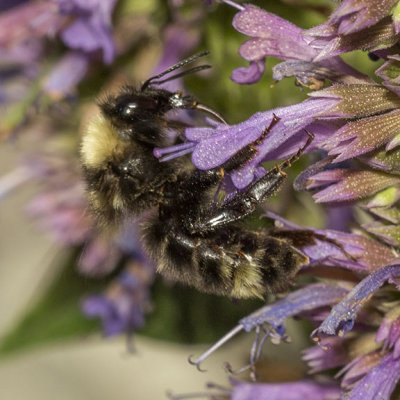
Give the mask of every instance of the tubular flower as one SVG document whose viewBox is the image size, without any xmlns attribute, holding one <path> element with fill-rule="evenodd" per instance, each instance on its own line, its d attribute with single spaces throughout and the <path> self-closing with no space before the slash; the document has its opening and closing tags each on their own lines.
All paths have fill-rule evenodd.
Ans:
<svg viewBox="0 0 400 400">
<path fill-rule="evenodd" d="M 250 67 L 242 67 L 233 71 L 231 79 L 237 83 L 248 84 L 257 82 L 264 72 L 266 57 L 274 57 L 288 62 L 282 63 L 274 69 L 274 79 L 279 80 L 286 76 L 297 76 L 299 82 L 306 85 L 310 82 L 312 84 L 325 78 L 336 80 L 349 75 L 355 80 L 359 79 L 366 80 L 365 76 L 344 63 L 340 58 L 334 57 L 319 64 L 312 64 L 318 53 L 313 47 L 309 46 L 303 35 L 303 30 L 295 25 L 276 15 L 252 5 L 237 6 L 240 10 L 233 19 L 232 24 L 236 30 L 252 38 L 239 47 L 239 54 L 250 63 Z M 291 63 L 288 61 L 296 61 Z"/>
<path fill-rule="evenodd" d="M 378 5 L 374 0 L 345 0 L 331 15 L 327 22 L 311 29 L 305 32 L 304 36 L 307 42 L 318 51 L 318 55 L 314 59 L 314 61 L 320 61 L 347 52 L 358 49 L 374 51 L 388 48 L 396 44 L 399 39 L 396 16 L 392 14 L 393 10 L 392 6 L 398 1 L 394 0 L 388 0 L 380 1 Z"/>
<path fill-rule="evenodd" d="M 352 233 L 327 229 L 305 228 L 314 234 L 314 243 L 298 247 L 309 259 L 309 264 L 302 268 L 301 274 L 330 269 L 329 282 L 308 284 L 279 298 L 240 320 L 237 325 L 196 360 L 191 360 L 197 367 L 223 344 L 242 331 L 255 331 L 256 337 L 250 352 L 249 364 L 230 373 L 239 373 L 251 368 L 253 378 L 256 363 L 261 355 L 263 344 L 269 338 L 274 344 L 289 341 L 284 322 L 294 316 L 310 320 L 315 328 L 310 337 L 317 345 L 306 350 L 302 359 L 308 363 L 313 384 L 329 369 L 341 367 L 335 378 L 337 385 L 331 395 L 333 399 L 389 399 L 399 381 L 400 333 L 398 293 L 400 233 L 399 185 L 400 135 L 399 58 L 396 45 L 399 39 L 399 6 L 397 1 L 344 0 L 325 23 L 305 32 L 277 16 L 250 5 L 239 6 L 233 21 L 235 29 L 251 37 L 238 51 L 250 64 L 249 68 L 235 70 L 231 78 L 238 83 L 252 83 L 257 81 L 265 70 L 265 57 L 272 56 L 285 60 L 274 69 L 274 78 L 278 80 L 288 76 L 296 76 L 300 83 L 313 89 L 321 89 L 328 78 L 332 83 L 329 87 L 309 93 L 309 99 L 297 104 L 255 114 L 246 121 L 232 126 L 211 121 L 210 126 L 185 129 L 186 142 L 171 149 L 156 150 L 155 154 L 164 160 L 192 152 L 192 161 L 197 168 L 205 170 L 223 166 L 239 151 L 253 143 L 257 148 L 256 155 L 237 169 L 227 173 L 224 191 L 241 191 L 265 173 L 265 162 L 284 159 L 296 153 L 306 141 L 305 131 L 314 134 L 314 140 L 306 150 L 321 158 L 301 173 L 295 182 L 296 190 L 311 190 L 315 201 L 349 211 L 358 205 L 364 217 L 351 219 L 360 225 Z M 353 72 L 336 60 L 338 55 L 356 49 L 372 51 L 386 60 L 376 73 L 383 83 L 377 83 Z M 260 398 L 284 393 L 285 384 L 267 387 L 260 384 L 242 383 L 243 391 L 237 391 L 237 398 Z M 268 211 L 265 216 L 273 218 L 278 229 L 302 230 L 306 229 Z M 323 398 L 315 386 L 307 396 L 311 398 Z M 343 279 L 338 273 L 345 268 L 352 279 Z"/>
</svg>

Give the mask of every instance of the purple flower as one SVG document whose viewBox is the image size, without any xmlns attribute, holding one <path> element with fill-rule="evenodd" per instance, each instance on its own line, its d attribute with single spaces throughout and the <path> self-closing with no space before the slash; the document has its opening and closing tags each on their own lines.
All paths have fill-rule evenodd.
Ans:
<svg viewBox="0 0 400 400">
<path fill-rule="evenodd" d="M 149 286 L 152 281 L 153 275 L 153 271 L 145 265 L 137 263 L 131 263 L 124 271 L 110 286 L 106 294 L 90 296 L 82 304 L 83 311 L 89 318 L 100 318 L 103 326 L 103 331 L 106 336 L 110 336 L 126 332 L 131 332 L 143 326 L 145 313 L 149 310 L 150 305 L 149 296 Z"/>
<path fill-rule="evenodd" d="M 333 162 L 340 162 L 372 151 L 387 143 L 387 150 L 390 150 L 392 141 L 398 133 L 398 128 L 400 121 L 400 108 L 396 110 L 383 114 L 363 119 L 348 123 L 337 131 L 334 135 L 327 139 L 321 146 L 329 151 L 328 154 L 337 156 Z M 379 125 L 379 130 L 375 129 Z"/>
<path fill-rule="evenodd" d="M 400 357 L 400 311 L 398 302 L 395 302 L 390 310 L 386 314 L 380 326 L 376 335 L 376 342 L 384 342 L 383 350 L 393 350 L 393 358 L 396 359 Z"/>
<path fill-rule="evenodd" d="M 315 65 L 310 62 L 319 54 L 313 47 L 309 46 L 303 35 L 303 30 L 295 25 L 276 15 L 252 5 L 238 6 L 232 2 L 224 2 L 240 9 L 233 19 L 232 24 L 237 31 L 253 38 L 241 45 L 239 53 L 242 57 L 250 62 L 249 67 L 239 68 L 233 71 L 231 79 L 237 83 L 248 84 L 257 82 L 261 77 L 265 68 L 265 60 L 268 56 L 286 60 L 295 60 L 307 63 L 307 68 L 311 75 L 311 83 L 318 70 L 324 69 L 327 78 L 337 78 L 348 75 L 352 76 L 356 79 L 367 79 L 366 76 L 353 69 L 338 58 L 327 59 L 319 65 Z M 299 63 L 296 68 L 288 68 L 288 64 L 274 69 L 274 79 L 279 80 L 286 76 L 296 76 L 300 83 L 308 84 L 309 80 L 298 67 L 305 64 Z M 339 79 L 348 79 L 343 77 Z"/>
<path fill-rule="evenodd" d="M 318 55 L 312 60 L 319 61 L 347 52 L 357 49 L 368 50 L 373 51 L 388 48 L 394 45 L 399 39 L 398 35 L 390 15 L 391 7 L 395 2 L 394 0 L 385 0 L 380 2 L 378 7 L 375 1 L 371 0 L 345 0 L 342 3 L 331 16 L 328 22 L 306 31 L 304 36 L 308 43 L 318 51 Z"/>
<path fill-rule="evenodd" d="M 232 72 L 232 79 L 238 83 L 253 83 L 258 81 L 264 71 L 264 61 L 266 56 L 270 56 L 282 59 L 296 60 L 301 59 L 311 61 L 315 55 L 314 50 L 307 45 L 302 36 L 302 30 L 284 19 L 251 5 L 246 5 L 243 10 L 237 13 L 234 18 L 232 23 L 234 28 L 240 32 L 254 38 L 244 43 L 239 50 L 239 54 L 251 63 L 249 68 L 240 68 Z"/>
<path fill-rule="evenodd" d="M 263 307 L 238 322 L 240 323 L 223 337 L 196 360 L 190 362 L 200 368 L 201 363 L 211 354 L 238 333 L 242 330 L 248 332 L 254 329 L 256 330 L 256 339 L 253 345 L 253 349 L 251 353 L 250 366 L 254 365 L 261 353 L 261 350 L 265 340 L 270 336 L 275 344 L 287 339 L 285 334 L 286 330 L 284 324 L 287 318 L 297 315 L 308 310 L 311 310 L 336 303 L 348 292 L 347 288 L 320 283 L 308 286 L 291 293 L 281 300 Z"/>
<path fill-rule="evenodd" d="M 342 267 L 360 273 L 368 273 L 385 266 L 393 259 L 393 253 L 390 248 L 376 241 L 361 235 L 326 229 L 318 229 L 310 227 L 306 229 L 315 232 L 315 243 L 300 247 L 301 251 L 308 256 L 310 261 L 309 266 L 316 266 L 321 265 L 325 266 Z M 302 231 L 304 228 L 285 219 L 271 212 L 266 211 L 266 216 L 275 220 L 277 226 L 296 231 L 297 230 Z"/>
<path fill-rule="evenodd" d="M 288 150 L 293 154 L 297 152 L 307 140 L 306 129 L 311 131 L 315 136 L 315 143 L 325 140 L 328 130 L 321 124 L 310 125 L 325 109 L 334 107 L 339 100 L 335 98 L 329 99 L 319 98 L 321 99 L 310 99 L 296 105 L 278 108 L 265 112 L 257 113 L 244 122 L 232 126 L 215 123 L 215 127 L 188 128 L 185 133 L 189 142 L 169 149 L 160 151 L 156 150 L 155 155 L 160 156 L 166 153 L 177 153 L 173 156 L 192 151 L 192 162 L 199 169 L 211 169 L 223 164 L 241 149 L 258 139 L 271 125 L 276 116 L 279 120 L 273 127 L 261 144 L 257 145 L 258 151 L 254 158 L 242 168 L 232 173 L 231 178 L 235 186 L 240 189 L 245 187 L 253 181 L 254 177 L 259 177 L 266 171 L 259 165 L 265 160 L 282 158 L 287 156 Z M 296 140 L 287 147 L 282 145 L 296 135 Z M 173 158 L 169 154 L 168 159 Z"/>
<path fill-rule="evenodd" d="M 377 365 L 374 366 L 357 384 L 346 396 L 346 399 L 353 400 L 375 400 L 380 399 L 384 400 L 389 399 L 394 389 L 400 378 L 400 358 L 394 358 L 392 353 L 390 353 L 383 356 Z"/>
<path fill-rule="evenodd" d="M 400 183 L 400 178 L 393 175 L 377 171 L 343 169 L 334 169 L 321 172 L 308 179 L 307 188 L 312 189 L 330 185 L 312 196 L 318 203 L 329 202 L 341 202 L 359 200 L 370 196 L 386 188 Z"/>
<path fill-rule="evenodd" d="M 50 74 L 44 82 L 43 89 L 51 95 L 54 99 L 59 99 L 72 92 L 83 78 L 85 76 L 89 66 L 89 60 L 86 55 L 78 51 L 71 51 L 62 57 L 54 67 Z"/>
<path fill-rule="evenodd" d="M 86 53 L 93 53 L 94 51 L 101 50 L 103 54 L 103 61 L 107 64 L 111 63 L 115 56 L 115 49 L 111 29 L 111 15 L 117 0 L 94 0 L 90 1 L 76 0 L 54 0 L 59 7 L 60 15 L 74 17 L 74 21 L 61 30 L 60 35 L 65 44 L 72 49 L 76 50 L 80 50 Z"/>
<path fill-rule="evenodd" d="M 359 31 L 369 26 L 374 25 L 386 16 L 390 14 L 391 8 L 396 1 L 397 0 L 380 0 L 379 5 L 373 0 L 344 0 L 336 10 L 331 15 L 328 22 L 335 27 L 339 35 L 345 35 Z"/>
<path fill-rule="evenodd" d="M 380 351 L 373 350 L 356 358 L 339 371 L 336 377 L 341 377 L 341 386 L 347 390 L 355 386 L 358 381 L 382 359 L 383 353 Z"/>
<path fill-rule="evenodd" d="M 336 337 L 326 337 L 321 339 L 318 346 L 314 346 L 305 350 L 304 350 L 302 358 L 310 368 L 308 372 L 312 374 L 344 365 L 351 360 L 349 353 L 349 345 L 347 339 Z"/>
<path fill-rule="evenodd" d="M 78 267 L 80 271 L 87 276 L 103 276 L 114 270 L 123 255 L 114 239 L 104 234 L 100 233 L 96 235 L 91 235 L 90 239 L 85 243 L 85 247 L 80 256 L 78 263 Z"/>
<path fill-rule="evenodd" d="M 324 334 L 329 335 L 333 335 L 337 334 L 342 335 L 351 330 L 353 327 L 358 310 L 360 309 L 374 292 L 381 287 L 386 280 L 393 279 L 400 274 L 400 265 L 394 264 L 382 268 L 374 272 L 363 280 L 349 292 L 341 302 L 334 306 L 329 316 L 313 334 L 314 338 L 319 338 Z"/>
<path fill-rule="evenodd" d="M 60 18 L 51 0 L 46 0 L 41 2 L 27 2 L 20 5 L 0 14 L 0 48 L 8 49 L 13 47 L 26 41 L 31 42 L 35 39 L 41 38 L 56 30 L 60 22 Z"/>
</svg>

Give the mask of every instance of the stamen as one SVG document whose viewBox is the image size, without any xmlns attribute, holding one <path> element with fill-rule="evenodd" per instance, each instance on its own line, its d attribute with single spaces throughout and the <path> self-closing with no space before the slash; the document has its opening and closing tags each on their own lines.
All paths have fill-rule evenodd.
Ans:
<svg viewBox="0 0 400 400">
<path fill-rule="evenodd" d="M 172 154 L 171 155 L 160 158 L 160 162 L 165 162 L 175 158 L 180 157 L 187 154 L 192 152 L 193 150 L 193 148 L 190 148 L 183 150 L 179 152 Z"/>
<path fill-rule="evenodd" d="M 241 325 L 237 325 L 237 326 L 227 333 L 205 352 L 199 357 L 198 356 L 197 360 L 192 360 L 192 356 L 190 356 L 188 360 L 190 364 L 195 365 L 199 371 L 205 372 L 203 371 L 206 371 L 201 369 L 200 364 L 206 359 L 215 351 L 228 341 L 235 336 L 242 330 L 243 330 L 243 326 Z"/>
<path fill-rule="evenodd" d="M 221 1 L 231 6 L 240 10 L 241 11 L 242 11 L 246 8 L 230 0 L 223 0 Z"/>
<path fill-rule="evenodd" d="M 175 158 L 192 151 L 196 144 L 189 142 L 188 143 L 184 143 L 177 145 L 164 148 L 154 148 L 153 153 L 154 157 L 162 159 L 159 161 L 166 161 L 170 159 Z M 169 156 L 165 157 L 162 156 L 167 155 L 169 154 Z"/>
</svg>

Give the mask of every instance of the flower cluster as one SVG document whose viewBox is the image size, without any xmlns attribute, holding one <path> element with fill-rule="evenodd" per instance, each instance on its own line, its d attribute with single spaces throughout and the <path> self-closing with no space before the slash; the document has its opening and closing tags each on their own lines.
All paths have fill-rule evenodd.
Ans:
<svg viewBox="0 0 400 400">
<path fill-rule="evenodd" d="M 275 57 L 284 61 L 273 68 L 273 78 L 279 80 L 293 75 L 299 84 L 315 91 L 307 93 L 310 98 L 300 103 L 255 114 L 247 120 L 236 125 L 213 124 L 209 127 L 195 127 L 186 129 L 186 149 L 192 152 L 192 160 L 198 169 L 209 169 L 222 165 L 242 148 L 261 136 L 274 117 L 278 119 L 261 143 L 257 142 L 257 154 L 249 162 L 226 175 L 224 187 L 232 191 L 241 190 L 264 174 L 266 161 L 287 159 L 303 146 L 307 138 L 306 132 L 311 132 L 315 139 L 306 151 L 319 156 L 319 160 L 301 173 L 295 181 L 295 189 L 312 191 L 315 202 L 342 208 L 346 219 L 348 206 L 357 206 L 363 217 L 358 219 L 359 228 L 349 232 L 310 228 L 318 238 L 314 246 L 305 246 L 301 249 L 310 259 L 310 264 L 302 272 L 313 273 L 322 267 L 334 268 L 329 281 L 322 283 L 311 283 L 260 309 L 239 321 L 238 325 L 196 360 L 190 361 L 198 367 L 214 351 L 241 331 L 255 331 L 256 338 L 250 353 L 250 365 L 231 372 L 238 373 L 250 368 L 255 379 L 255 366 L 260 357 L 263 344 L 268 337 L 275 343 L 288 340 L 284 323 L 289 317 L 300 316 L 312 322 L 315 328 L 311 336 L 317 345 L 305 350 L 303 359 L 308 363 L 310 376 L 302 381 L 282 384 L 253 384 L 234 381 L 230 394 L 232 399 L 300 399 L 304 397 L 316 399 L 389 399 L 400 379 L 398 276 L 400 272 L 398 253 L 400 244 L 399 215 L 399 109 L 399 3 L 394 1 L 344 0 L 323 24 L 305 31 L 280 17 L 252 5 L 239 5 L 230 1 L 224 2 L 239 9 L 232 22 L 235 29 L 251 38 L 240 47 L 239 54 L 250 63 L 249 67 L 233 70 L 232 81 L 247 84 L 257 82 L 264 72 L 266 57 Z M 380 83 L 346 65 L 339 55 L 354 50 L 364 50 L 385 61 L 376 71 L 376 76 L 382 79 Z M 295 230 L 304 229 L 268 211 L 266 216 L 274 219 L 277 225 Z M 339 271 L 345 269 L 353 273 L 351 281 L 344 280 Z M 322 373 L 338 367 L 337 375 L 327 374 L 321 386 Z"/>
</svg>

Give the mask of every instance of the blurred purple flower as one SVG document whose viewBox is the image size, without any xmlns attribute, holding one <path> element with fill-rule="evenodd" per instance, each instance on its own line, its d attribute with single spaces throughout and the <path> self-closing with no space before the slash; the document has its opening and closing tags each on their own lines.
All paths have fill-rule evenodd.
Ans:
<svg viewBox="0 0 400 400">
<path fill-rule="evenodd" d="M 339 398 L 340 391 L 338 386 L 330 384 L 320 384 L 310 380 L 304 380 L 299 382 L 271 383 L 254 383 L 240 382 L 234 383 L 231 400 L 302 400 L 306 399 L 313 400 L 335 400 Z"/>
<path fill-rule="evenodd" d="M 347 339 L 339 337 L 326 337 L 321 339 L 318 346 L 314 346 L 303 351 L 302 359 L 306 362 L 309 368 L 309 374 L 317 373 L 326 370 L 342 366 L 349 362 L 352 358 L 349 354 L 349 347 L 347 341 Z"/>
<path fill-rule="evenodd" d="M 60 35 L 65 44 L 72 49 L 79 50 L 89 54 L 98 50 L 102 50 L 104 63 L 108 64 L 112 62 L 115 56 L 115 48 L 112 36 L 111 16 L 117 0 L 93 0 L 89 1 L 77 0 L 52 0 L 58 5 L 60 15 L 63 16 L 73 17 L 73 21 L 60 31 Z"/>
<path fill-rule="evenodd" d="M 0 12 L 3 12 L 15 7 L 16 7 L 30 0 L 2 0 L 2 2 L 0 5 Z"/>
<path fill-rule="evenodd" d="M 78 51 L 72 51 L 65 54 L 57 63 L 47 77 L 43 85 L 43 89 L 55 99 L 64 97 L 67 94 L 71 93 L 86 74 L 89 66 L 89 60 L 86 55 Z"/>
<path fill-rule="evenodd" d="M 8 69 L 12 66 L 14 71 L 18 71 L 21 80 L 27 77 L 31 82 L 37 79 L 44 68 L 42 55 L 46 53 L 46 59 L 50 59 L 50 40 L 53 47 L 55 39 L 59 37 L 72 51 L 53 61 L 53 69 L 46 68 L 46 77 L 40 83 L 42 89 L 58 100 L 72 93 L 78 84 L 86 74 L 90 65 L 96 58 L 96 52 L 102 53 L 104 63 L 111 63 L 115 56 L 114 42 L 112 36 L 111 16 L 116 0 L 96 1 L 85 2 L 78 0 L 45 0 L 33 2 L 24 2 L 0 14 L 0 67 Z M 26 95 L 29 100 L 21 99 L 34 103 L 42 91 L 38 90 L 36 96 Z M 13 99 L 8 95 L 5 99 L 9 104 Z M 11 126 L 10 131 L 15 127 Z"/>
<path fill-rule="evenodd" d="M 37 39 L 41 39 L 46 36 L 54 33 L 60 27 L 61 21 L 60 17 L 57 13 L 57 7 L 53 4 L 51 0 L 45 0 L 40 2 L 26 2 L 16 7 L 11 8 L 7 11 L 0 14 L 0 48 L 9 49 L 27 41 L 30 42 Z"/>
<path fill-rule="evenodd" d="M 149 311 L 150 306 L 149 293 L 149 287 L 153 278 L 153 270 L 144 264 L 133 262 L 125 269 L 113 283 L 105 294 L 91 296 L 84 300 L 82 307 L 84 313 L 91 318 L 100 318 L 103 326 L 103 331 L 106 336 L 112 336 L 123 332 L 130 333 L 143 326 L 145 313 Z"/>
</svg>

